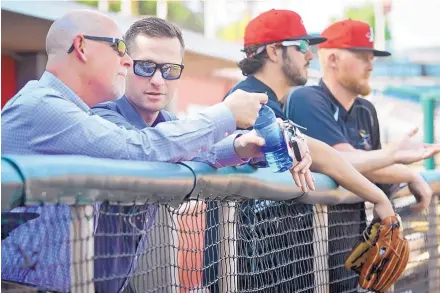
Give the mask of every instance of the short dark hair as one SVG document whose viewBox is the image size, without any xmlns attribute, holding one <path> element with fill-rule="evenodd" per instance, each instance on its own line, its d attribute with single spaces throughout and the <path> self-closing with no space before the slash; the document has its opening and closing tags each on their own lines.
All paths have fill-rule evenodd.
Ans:
<svg viewBox="0 0 440 293">
<path fill-rule="evenodd" d="M 168 21 L 161 18 L 151 16 L 141 19 L 133 23 L 127 31 L 124 37 L 125 43 L 126 41 L 128 53 L 133 47 L 135 38 L 139 35 L 143 35 L 148 37 L 167 38 L 173 38 L 177 37 L 183 49 L 185 48 L 182 32 L 179 27 Z"/>
</svg>

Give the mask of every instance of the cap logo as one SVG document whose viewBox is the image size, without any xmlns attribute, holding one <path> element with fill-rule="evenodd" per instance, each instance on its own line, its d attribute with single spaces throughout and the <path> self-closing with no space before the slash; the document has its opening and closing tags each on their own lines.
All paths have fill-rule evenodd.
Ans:
<svg viewBox="0 0 440 293">
<path fill-rule="evenodd" d="M 374 42 L 374 33 L 372 28 L 370 25 L 369 30 L 369 31 L 366 35 L 366 36 L 371 43 Z"/>
</svg>

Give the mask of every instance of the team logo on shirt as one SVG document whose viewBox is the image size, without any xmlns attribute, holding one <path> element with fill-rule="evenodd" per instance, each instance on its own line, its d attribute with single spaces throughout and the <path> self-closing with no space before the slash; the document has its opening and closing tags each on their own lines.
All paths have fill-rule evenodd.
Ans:
<svg viewBox="0 0 440 293">
<path fill-rule="evenodd" d="M 371 150 L 372 148 L 371 139 L 371 135 L 366 132 L 366 130 L 361 130 L 360 129 L 359 134 L 361 138 L 360 145 L 364 150 Z"/>
</svg>

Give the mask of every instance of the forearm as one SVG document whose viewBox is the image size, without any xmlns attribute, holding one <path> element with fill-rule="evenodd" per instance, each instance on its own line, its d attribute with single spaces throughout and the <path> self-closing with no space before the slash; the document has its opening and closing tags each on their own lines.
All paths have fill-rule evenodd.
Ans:
<svg viewBox="0 0 440 293">
<path fill-rule="evenodd" d="M 419 174 L 410 168 L 404 165 L 399 164 L 395 164 L 384 168 L 369 172 L 364 174 L 367 178 L 376 183 L 386 183 L 390 184 L 395 183 L 408 183 L 412 181 Z"/>
<path fill-rule="evenodd" d="M 100 156 L 124 159 L 177 162 L 184 160 L 191 160 L 197 157 L 202 161 L 218 167 L 235 164 L 235 151 L 231 151 L 233 140 L 230 145 L 220 143 L 228 133 L 232 133 L 236 127 L 233 115 L 227 108 L 219 104 L 211 107 L 196 115 L 190 116 L 182 120 L 171 121 L 160 123 L 155 127 L 149 127 L 142 129 L 135 128 L 126 118 L 115 112 L 107 109 L 98 110 L 99 115 L 108 121 L 104 121 L 95 115 L 87 117 L 83 124 L 94 125 L 98 129 L 93 133 L 88 133 L 92 140 L 99 138 L 102 141 L 106 141 L 110 147 L 105 144 L 90 141 L 90 145 L 95 145 L 100 148 L 95 156 Z M 76 131 L 83 131 L 82 128 L 76 128 Z M 94 124 L 88 120 L 97 120 Z M 117 155 L 108 155 L 111 151 Z M 111 125 L 113 124 L 119 127 L 117 128 Z M 221 153 L 219 158 L 216 156 Z"/>
<path fill-rule="evenodd" d="M 387 199 L 386 195 L 376 186 L 361 174 L 337 151 L 326 144 L 315 139 L 309 138 L 308 140 L 308 144 L 313 161 L 311 169 L 315 172 L 323 173 L 331 177 L 339 184 L 346 189 L 361 197 L 365 200 L 374 203 L 382 202 Z"/>
<path fill-rule="evenodd" d="M 248 160 L 243 160 L 236 154 L 234 146 L 234 141 L 239 135 L 239 133 L 234 133 L 223 140 L 219 142 L 210 148 L 209 151 L 201 153 L 194 158 L 193 161 L 197 161 L 205 163 L 217 168 L 240 165 L 248 162 Z"/>
<path fill-rule="evenodd" d="M 339 150 L 340 154 L 350 163 L 351 163 L 356 170 L 363 174 L 368 172 L 386 167 L 395 163 L 395 158 L 391 152 L 386 150 L 376 150 L 367 152 L 353 149 L 353 151 L 343 151 Z M 320 143 L 325 144 L 325 143 L 315 139 L 311 137 L 307 137 L 307 141 L 310 142 L 310 141 L 314 144 Z M 362 152 L 361 157 L 358 152 Z"/>
<path fill-rule="evenodd" d="M 367 152 L 363 151 L 361 157 L 357 151 L 349 152 L 351 151 L 340 151 L 340 153 L 347 161 L 351 163 L 356 170 L 365 175 L 366 173 L 386 167 L 391 165 L 395 163 L 393 155 L 388 152 L 384 150 L 377 150 L 373 151 L 369 151 Z"/>
<path fill-rule="evenodd" d="M 406 182 L 410 182 L 416 178 L 418 174 L 405 165 L 399 164 L 395 164 L 396 157 L 392 154 L 383 150 L 370 151 L 358 150 L 353 149 L 352 151 L 342 151 L 341 153 L 347 156 L 351 157 L 355 160 L 362 161 L 367 161 L 371 160 L 373 165 L 379 166 L 373 161 L 380 159 L 385 154 L 389 153 L 389 159 L 384 158 L 384 160 L 387 160 L 387 163 L 392 162 L 387 166 L 371 170 L 367 170 L 364 168 L 361 172 L 365 176 L 372 181 L 376 183 L 384 183 L 389 184 Z"/>
<path fill-rule="evenodd" d="M 298 202 L 306 204 L 319 204 L 328 205 L 351 204 L 363 202 L 366 201 L 359 196 L 351 192 L 341 188 L 334 192 L 327 192 L 317 191 L 319 192 L 311 191 L 309 192 L 299 199 Z"/>
</svg>

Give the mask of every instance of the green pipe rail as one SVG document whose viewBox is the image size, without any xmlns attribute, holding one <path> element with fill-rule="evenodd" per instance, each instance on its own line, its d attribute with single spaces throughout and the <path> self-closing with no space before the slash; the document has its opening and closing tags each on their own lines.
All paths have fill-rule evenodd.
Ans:
<svg viewBox="0 0 440 293">
<path fill-rule="evenodd" d="M 71 292 L 94 292 L 93 274 L 85 272 L 93 272 L 93 260 L 94 252 L 93 248 L 94 238 L 93 222 L 81 221 L 83 217 L 90 218 L 91 205 L 107 201 L 120 205 L 127 205 L 151 203 L 159 204 L 161 211 L 157 217 L 159 227 L 157 237 L 152 236 L 150 241 L 171 239 L 166 253 L 172 255 L 180 244 L 171 242 L 176 239 L 176 221 L 171 218 L 182 212 L 188 216 L 188 204 L 215 200 L 222 204 L 217 211 L 221 220 L 218 233 L 225 241 L 219 243 L 219 272 L 227 272 L 227 277 L 222 275 L 219 281 L 222 288 L 237 288 L 238 268 L 237 259 L 233 257 L 236 252 L 235 244 L 240 223 L 237 219 L 239 203 L 249 199 L 280 201 L 313 204 L 313 244 L 314 250 L 313 263 L 317 290 L 328 290 L 330 265 L 327 258 L 331 252 L 328 249 L 331 224 L 329 217 L 333 214 L 326 205 L 335 205 L 362 202 L 361 198 L 338 186 L 336 182 L 326 175 L 314 173 L 316 190 L 305 194 L 295 185 L 289 172 L 279 173 L 271 173 L 268 168 L 257 169 L 247 165 L 217 169 L 198 162 L 167 163 L 130 161 L 92 158 L 79 156 L 2 156 L 2 213 L 18 206 L 64 204 L 71 206 L 70 240 L 73 246 L 71 253 Z M 428 256 L 421 253 L 428 271 L 427 286 L 430 291 L 434 292 L 440 288 L 439 263 L 440 256 L 437 228 L 440 223 L 438 197 L 434 196 L 428 212 L 428 220 L 422 215 L 415 219 L 415 223 L 422 221 L 428 225 L 427 244 L 424 248 Z M 164 269 L 171 279 L 161 278 L 163 271 L 153 272 L 156 280 L 160 280 L 164 286 L 180 283 L 176 265 L 168 265 Z M 440 194 L 440 170 L 429 170 L 421 173 L 436 194 Z M 403 188 L 400 195 L 403 201 L 395 202 L 398 209 L 409 205 L 407 192 Z M 415 261 L 406 273 L 412 276 L 417 273 L 419 261 Z M 170 207 L 174 211 L 170 218 L 164 206 Z M 75 241 L 77 234 L 88 241 Z M 143 279 L 138 283 L 144 286 L 151 285 Z M 404 227 L 412 227 L 410 222 L 404 220 Z M 153 289 L 145 287 L 139 291 L 148 291 Z M 145 278 L 147 276 L 139 275 L 133 279 Z M 416 238 L 413 245 L 420 245 Z"/>
<path fill-rule="evenodd" d="M 298 203 L 317 204 L 337 204 L 362 202 L 362 199 L 339 187 L 334 180 L 323 174 L 314 173 L 316 190 L 305 194 L 295 185 L 289 172 L 274 174 L 268 168 L 257 169 L 248 165 L 216 169 L 205 164 L 197 162 L 170 163 L 152 162 L 144 162 L 104 159 L 76 156 L 3 156 L 2 161 L 2 211 L 21 205 L 53 204 L 60 203 L 70 205 L 88 205 L 105 201 L 120 203 L 146 202 L 171 204 L 178 207 L 184 200 L 200 198 L 216 198 L 220 200 L 258 199 L 265 200 L 290 200 L 298 198 Z M 428 182 L 440 182 L 440 171 L 433 170 L 422 172 Z"/>
</svg>

